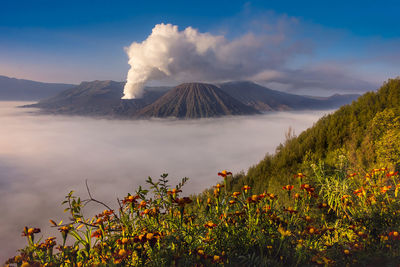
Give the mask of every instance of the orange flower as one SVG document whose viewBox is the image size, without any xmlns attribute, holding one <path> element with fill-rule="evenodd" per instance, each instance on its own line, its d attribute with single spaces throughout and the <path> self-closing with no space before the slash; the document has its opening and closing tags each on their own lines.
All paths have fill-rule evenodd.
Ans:
<svg viewBox="0 0 400 267">
<path fill-rule="evenodd" d="M 218 176 L 221 176 L 225 178 L 229 175 L 232 175 L 232 173 L 225 170 L 221 171 L 223 172 L 218 172 Z"/>
<path fill-rule="evenodd" d="M 384 193 L 385 193 L 392 187 L 390 186 L 385 186 L 381 188 L 381 192 Z"/>
<path fill-rule="evenodd" d="M 137 201 L 135 200 L 139 198 L 139 196 L 137 196 L 127 195 L 129 196 L 125 197 L 123 201 L 122 202 L 124 205 L 128 203 L 133 203 Z"/>
<path fill-rule="evenodd" d="M 307 177 L 302 173 L 298 173 L 294 175 L 294 178 L 301 178 L 299 179 L 304 178 Z"/>
<path fill-rule="evenodd" d="M 269 195 L 268 193 L 268 197 L 272 200 L 277 199 L 278 196 L 273 194 L 274 193 L 270 193 Z"/>
<path fill-rule="evenodd" d="M 251 187 L 247 185 L 246 185 L 244 186 L 243 186 L 242 190 L 246 191 L 244 192 L 247 193 L 247 191 L 251 189 Z"/>
<path fill-rule="evenodd" d="M 246 202 L 249 203 L 257 203 L 259 200 L 259 196 L 257 195 L 252 195 L 252 196 L 247 198 Z"/>
<path fill-rule="evenodd" d="M 205 224 L 204 223 L 204 227 L 211 229 L 217 226 L 216 224 L 210 221 L 208 222 Z"/>
<path fill-rule="evenodd" d="M 305 190 L 304 189 L 306 190 L 310 188 L 310 185 L 308 184 L 302 184 L 300 188 L 301 189 Z"/>
<path fill-rule="evenodd" d="M 393 231 L 389 233 L 389 237 L 390 237 L 394 240 L 400 240 L 400 236 L 399 232 L 395 231 Z"/>
<path fill-rule="evenodd" d="M 138 207 L 141 208 L 145 208 L 147 204 L 148 203 L 144 200 L 142 200 L 139 205 Z"/>
<path fill-rule="evenodd" d="M 222 187 L 223 189 L 224 185 L 220 184 L 216 184 L 218 185 L 214 186 L 214 189 L 215 187 L 218 192 L 219 192 Z"/>
<path fill-rule="evenodd" d="M 174 195 L 180 192 L 182 192 L 182 190 L 179 190 L 175 188 L 171 190 L 170 190 L 167 191 L 168 196 L 169 195 Z"/>
<path fill-rule="evenodd" d="M 24 227 L 24 230 L 22 232 L 22 236 L 31 236 L 35 234 L 35 233 L 39 233 L 41 230 L 38 228 L 29 228 L 28 230 L 28 227 Z"/>
<path fill-rule="evenodd" d="M 363 194 L 365 191 L 363 187 L 360 187 L 362 188 L 353 191 L 353 194 L 359 196 L 360 197 L 362 192 Z"/>
<path fill-rule="evenodd" d="M 192 200 L 188 197 L 184 197 L 182 198 L 177 198 L 174 200 L 176 204 L 177 203 L 179 206 L 183 207 L 184 205 L 192 203 Z"/>
<path fill-rule="evenodd" d="M 348 174 L 347 177 L 349 178 L 353 177 L 357 175 L 357 173 L 351 173 L 353 174 Z"/>
<path fill-rule="evenodd" d="M 232 196 L 236 198 L 239 194 L 240 196 L 241 192 L 235 192 L 231 195 L 234 195 Z"/>
<path fill-rule="evenodd" d="M 290 191 L 295 187 L 292 185 L 287 185 L 282 187 L 284 191 L 285 190 Z"/>
<path fill-rule="evenodd" d="M 102 229 L 97 229 L 96 231 L 92 233 L 91 237 L 100 238 L 103 234 L 101 230 Z"/>
<path fill-rule="evenodd" d="M 388 173 L 385 175 L 388 177 L 390 177 L 398 175 L 398 171 L 394 172 L 393 171 Z"/>
</svg>

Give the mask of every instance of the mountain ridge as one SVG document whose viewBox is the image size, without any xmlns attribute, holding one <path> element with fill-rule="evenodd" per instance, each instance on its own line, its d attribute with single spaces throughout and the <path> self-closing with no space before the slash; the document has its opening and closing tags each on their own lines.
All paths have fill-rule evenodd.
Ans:
<svg viewBox="0 0 400 267">
<path fill-rule="evenodd" d="M 330 109 L 349 103 L 355 99 L 358 95 L 337 95 L 326 98 L 310 97 L 291 94 L 273 90 L 251 82 L 231 82 L 215 85 L 200 83 L 187 83 L 173 87 L 146 87 L 142 98 L 129 100 L 121 99 L 125 82 L 117 82 L 109 80 L 105 81 L 96 80 L 91 82 L 83 82 L 76 86 L 63 91 L 51 97 L 42 100 L 35 104 L 26 106 L 40 108 L 42 113 L 89 116 L 101 116 L 133 119 L 151 117 L 164 117 L 193 118 L 215 117 L 227 115 L 249 115 L 272 111 L 318 109 Z M 204 90 L 203 94 L 200 90 L 193 88 L 200 85 Z M 186 86 L 189 92 L 183 93 L 182 88 Z M 170 95 L 159 101 L 166 94 Z"/>
<path fill-rule="evenodd" d="M 34 81 L 31 80 L 14 78 L 0 75 L 0 100 L 15 101 L 37 101 L 41 99 L 49 97 L 65 90 L 71 88 L 75 86 L 74 84 L 60 83 L 49 83 Z"/>
</svg>

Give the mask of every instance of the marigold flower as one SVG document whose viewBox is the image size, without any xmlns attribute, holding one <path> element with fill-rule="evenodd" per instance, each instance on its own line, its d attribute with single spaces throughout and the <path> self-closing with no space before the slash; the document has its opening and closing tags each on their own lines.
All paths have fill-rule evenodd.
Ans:
<svg viewBox="0 0 400 267">
<path fill-rule="evenodd" d="M 213 257 L 213 261 L 214 263 L 218 263 L 222 261 L 222 260 L 221 256 L 217 255 L 214 255 Z"/>
<path fill-rule="evenodd" d="M 234 197 L 236 197 L 242 193 L 240 192 L 235 192 L 231 195 Z"/>
<path fill-rule="evenodd" d="M 294 175 L 294 178 L 302 178 L 307 177 L 302 173 L 298 173 Z"/>
<path fill-rule="evenodd" d="M 357 173 L 351 173 L 353 174 L 349 174 L 348 173 L 347 178 L 351 178 L 357 175 Z"/>
<path fill-rule="evenodd" d="M 122 249 L 119 250 L 118 255 L 122 257 L 125 257 L 127 255 L 127 251 L 126 250 L 122 248 Z"/>
<path fill-rule="evenodd" d="M 278 231 L 281 235 L 285 237 L 285 236 L 289 236 L 291 235 L 291 231 L 283 229 L 282 227 L 278 227 Z"/>
<path fill-rule="evenodd" d="M 246 191 L 244 192 L 247 193 L 247 191 L 251 189 L 251 187 L 247 185 L 246 185 L 244 186 L 243 186 L 242 190 Z"/>
<path fill-rule="evenodd" d="M 398 175 L 398 171 L 394 172 L 392 171 L 388 173 L 385 175 L 388 177 L 390 177 Z"/>
<path fill-rule="evenodd" d="M 211 229 L 217 226 L 216 224 L 210 221 L 208 222 L 203 226 L 210 229 Z"/>
<path fill-rule="evenodd" d="M 395 231 L 393 231 L 389 233 L 389 237 L 390 237 L 395 240 L 400 240 L 400 237 L 399 232 Z"/>
<path fill-rule="evenodd" d="M 224 187 L 225 186 L 221 184 L 217 184 L 217 185 L 213 187 L 219 190 L 221 190 L 219 189 Z"/>
<path fill-rule="evenodd" d="M 305 189 L 309 189 L 310 187 L 310 185 L 308 184 L 302 184 L 300 187 L 300 189 L 304 190 Z"/>
<path fill-rule="evenodd" d="M 174 200 L 176 204 L 177 202 L 177 204 L 182 207 L 187 204 L 189 204 L 193 202 L 189 197 L 184 197 L 182 198 L 177 198 Z"/>
<path fill-rule="evenodd" d="M 136 200 L 140 197 L 138 196 L 127 195 L 129 196 L 125 197 L 123 201 L 122 202 L 124 205 L 128 203 L 132 203 L 136 202 Z"/>
<path fill-rule="evenodd" d="M 94 238 L 92 237 L 99 238 L 103 235 L 103 234 L 101 230 L 102 229 L 97 229 L 96 231 L 92 233 L 91 237 Z"/>
<path fill-rule="evenodd" d="M 292 185 L 285 185 L 287 186 L 283 186 L 282 189 L 285 190 L 290 191 L 295 187 Z"/>
<path fill-rule="evenodd" d="M 40 229 L 38 228 L 32 228 L 24 227 L 24 230 L 22 232 L 22 236 L 32 236 L 36 233 L 39 233 L 40 231 Z"/>
<path fill-rule="evenodd" d="M 359 196 L 360 197 L 362 193 L 366 192 L 365 191 L 363 187 L 360 187 L 362 188 L 353 191 L 353 194 Z"/>
<path fill-rule="evenodd" d="M 218 176 L 221 176 L 225 178 L 229 175 L 232 175 L 232 172 L 229 172 L 225 170 L 224 170 L 220 172 L 218 172 Z"/>
<path fill-rule="evenodd" d="M 182 192 L 182 190 L 179 190 L 175 188 L 171 190 L 170 190 L 167 191 L 168 196 L 169 195 L 174 195 L 180 192 Z"/>
<path fill-rule="evenodd" d="M 277 199 L 278 196 L 272 193 L 271 193 L 269 194 L 268 195 L 271 200 Z"/>
<path fill-rule="evenodd" d="M 145 208 L 147 204 L 148 203 L 144 200 L 142 200 L 139 205 L 138 207 L 141 209 L 141 208 Z"/>
<path fill-rule="evenodd" d="M 381 188 L 381 192 L 384 193 L 385 193 L 393 186 L 385 186 Z"/>
</svg>

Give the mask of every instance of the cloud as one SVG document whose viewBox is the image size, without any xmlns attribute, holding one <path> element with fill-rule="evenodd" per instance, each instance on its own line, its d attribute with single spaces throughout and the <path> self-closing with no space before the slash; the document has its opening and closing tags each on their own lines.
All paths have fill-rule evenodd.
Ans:
<svg viewBox="0 0 400 267">
<path fill-rule="evenodd" d="M 379 84 L 360 78 L 345 67 L 343 67 L 333 65 L 329 66 L 317 66 L 312 68 L 294 69 L 288 69 L 277 71 L 272 70 L 264 71 L 250 78 L 259 83 L 273 88 L 296 93 L 313 93 L 318 94 L 349 93 L 357 93 L 374 90 L 378 88 Z"/>
<path fill-rule="evenodd" d="M 341 60 L 334 61 L 330 56 L 322 60 L 312 63 L 301 57 L 307 55 L 308 58 L 315 58 L 314 51 L 323 51 L 324 42 L 329 43 L 330 49 L 334 49 L 331 43 L 336 41 L 335 37 L 344 35 L 331 29 L 325 34 L 329 41 L 323 39 L 313 40 L 302 35 L 306 31 L 309 35 L 314 31 L 323 31 L 317 27 L 312 27 L 294 18 L 285 16 L 279 17 L 269 13 L 271 19 L 257 18 L 257 23 L 253 20 L 249 23 L 247 33 L 231 36 L 230 31 L 219 34 L 206 33 L 190 27 L 180 31 L 176 25 L 166 24 L 156 24 L 150 35 L 142 42 L 133 42 L 126 50 L 131 68 L 128 72 L 123 99 L 141 98 L 143 92 L 143 88 L 147 83 L 156 81 L 172 84 L 197 81 L 208 82 L 219 82 L 237 80 L 249 80 L 268 85 L 273 89 L 284 90 L 299 93 L 315 93 L 319 95 L 338 93 L 363 92 L 376 89 L 381 82 L 363 75 L 360 58 L 348 56 L 351 63 Z"/>
<path fill-rule="evenodd" d="M 296 43 L 285 42 L 286 37 L 282 32 L 271 34 L 254 34 L 250 32 L 231 40 L 226 39 L 223 35 L 214 35 L 210 33 L 202 33 L 191 27 L 179 31 L 178 26 L 169 24 L 158 24 L 153 29 L 151 34 L 141 43 L 133 42 L 126 50 L 131 67 L 127 76 L 127 82 L 124 89 L 124 98 L 129 99 L 142 96 L 144 85 L 150 81 L 169 78 L 181 82 L 199 81 L 214 82 L 246 79 L 268 69 L 275 69 L 285 64 L 287 59 L 304 50 L 300 44 Z"/>
<path fill-rule="evenodd" d="M 68 215 L 62 212 L 63 208 L 60 204 L 69 190 L 75 190 L 77 195 L 86 198 L 85 179 L 87 179 L 94 197 L 107 203 L 113 208 L 117 207 L 116 199 L 134 191 L 138 185 L 145 185 L 144 181 L 149 175 L 157 179 L 161 173 L 170 173 L 169 179 L 173 185 L 186 175 L 190 179 L 184 190 L 185 194 L 198 193 L 219 181 L 216 173 L 222 169 L 227 169 L 237 173 L 260 161 L 267 152 L 273 152 L 278 144 L 284 140 L 284 134 L 290 125 L 299 133 L 311 125 L 326 112 L 278 113 L 247 117 L 234 117 L 189 121 L 155 120 L 142 121 L 110 120 L 62 116 L 32 115 L 25 109 L 17 109 L 13 107 L 21 103 L 0 102 L 0 123 L 2 127 L 0 134 L 0 235 L 4 241 L 0 246 L 0 262 L 3 262 L 27 242 L 19 235 L 24 226 L 40 227 L 44 236 L 53 235 L 60 238 L 57 230 L 49 228 L 48 219 L 58 220 L 67 219 Z M 88 207 L 85 212 L 92 213 L 102 208 L 95 205 Z"/>
</svg>

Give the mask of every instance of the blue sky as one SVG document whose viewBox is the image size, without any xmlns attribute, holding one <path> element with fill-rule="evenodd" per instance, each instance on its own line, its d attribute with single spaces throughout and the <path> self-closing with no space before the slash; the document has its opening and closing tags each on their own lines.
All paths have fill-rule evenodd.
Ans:
<svg viewBox="0 0 400 267">
<path fill-rule="evenodd" d="M 78 83 L 83 80 L 107 79 L 124 80 L 130 67 L 124 48 L 135 42 L 141 42 L 146 39 L 156 24 L 169 23 L 177 25 L 181 31 L 190 26 L 203 33 L 207 32 L 216 35 L 224 35 L 229 41 L 247 34 L 284 36 L 283 45 L 296 44 L 297 50 L 277 68 L 292 79 L 283 79 L 266 82 L 270 87 L 290 91 L 307 92 L 307 85 L 301 81 L 319 79 L 319 84 L 326 83 L 320 90 L 317 86 L 308 92 L 318 92 L 330 88 L 334 91 L 363 91 L 372 89 L 388 78 L 399 75 L 400 65 L 400 24 L 397 13 L 400 8 L 400 2 L 396 1 L 283 1 L 152 1 L 23 1 L 2 0 L 0 6 L 0 75 L 44 81 Z"/>
</svg>

